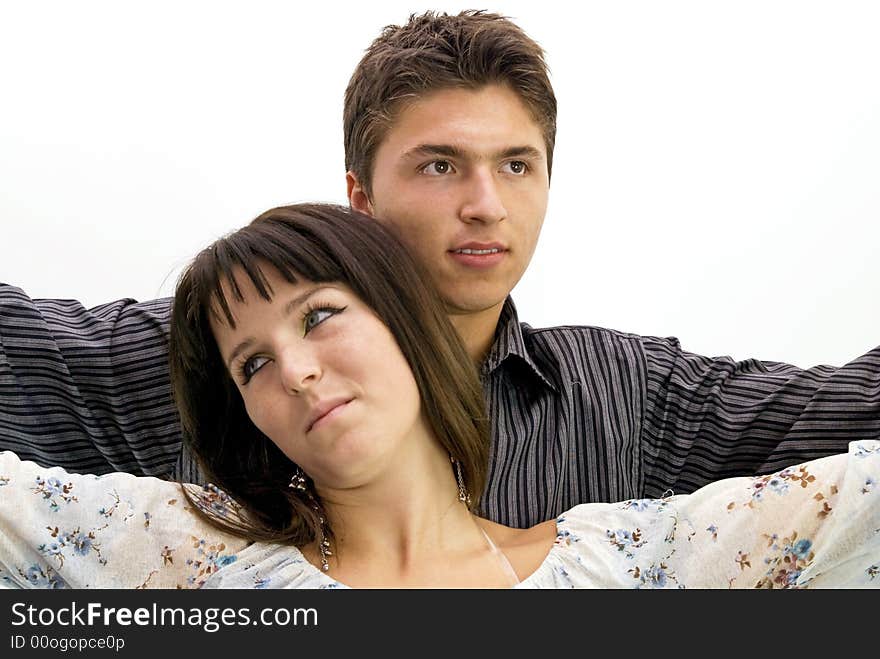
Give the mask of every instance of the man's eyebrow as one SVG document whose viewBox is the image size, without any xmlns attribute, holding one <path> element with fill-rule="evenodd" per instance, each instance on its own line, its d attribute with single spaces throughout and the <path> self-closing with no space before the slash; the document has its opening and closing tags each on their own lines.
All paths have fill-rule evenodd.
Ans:
<svg viewBox="0 0 880 659">
<path fill-rule="evenodd" d="M 429 157 L 433 156 L 455 158 L 477 158 L 476 154 L 469 150 L 458 146 L 447 144 L 420 144 L 405 153 L 404 157 L 408 158 L 417 157 Z M 521 157 L 536 160 L 544 159 L 541 151 L 533 146 L 527 145 L 509 147 L 491 155 L 492 160 L 498 160 L 516 157 Z"/>
<path fill-rule="evenodd" d="M 309 298 L 319 291 L 331 287 L 326 284 L 318 284 L 311 287 L 299 295 L 287 302 L 283 311 L 283 316 L 287 318 L 294 310 L 305 302 Z M 247 337 L 237 344 L 230 354 L 226 362 L 227 368 L 231 369 L 231 365 L 238 356 L 241 353 L 255 343 L 256 340 L 252 337 Z"/>
<path fill-rule="evenodd" d="M 468 155 L 466 151 L 456 146 L 441 144 L 420 144 L 405 153 L 405 157 L 415 157 L 436 156 L 458 158 Z"/>
<path fill-rule="evenodd" d="M 517 157 L 521 157 L 534 160 L 538 160 L 543 159 L 543 155 L 540 150 L 532 146 L 525 145 L 523 146 L 517 146 L 506 149 L 501 152 L 496 154 L 496 159 L 504 159 Z"/>
</svg>

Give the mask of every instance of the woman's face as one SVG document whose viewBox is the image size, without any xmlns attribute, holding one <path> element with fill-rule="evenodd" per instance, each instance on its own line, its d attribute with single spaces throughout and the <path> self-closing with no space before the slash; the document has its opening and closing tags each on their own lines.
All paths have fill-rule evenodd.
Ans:
<svg viewBox="0 0 880 659">
<path fill-rule="evenodd" d="M 416 434 L 428 434 L 421 416 L 420 396 L 412 372 L 389 329 L 347 286 L 338 283 L 288 282 L 273 267 L 262 268 L 273 292 L 271 301 L 264 300 L 241 269 L 235 273 L 244 301 L 236 301 L 226 285 L 225 294 L 237 326 L 233 329 L 223 321 L 212 320 L 212 329 L 222 357 L 241 394 L 252 422 L 313 479 L 317 487 L 346 488 L 365 484 L 379 472 L 402 441 Z"/>
</svg>

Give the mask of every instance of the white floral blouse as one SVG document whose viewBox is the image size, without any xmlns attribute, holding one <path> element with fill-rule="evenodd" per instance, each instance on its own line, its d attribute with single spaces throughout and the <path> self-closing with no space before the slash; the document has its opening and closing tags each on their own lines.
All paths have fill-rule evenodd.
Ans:
<svg viewBox="0 0 880 659">
<path fill-rule="evenodd" d="M 880 441 L 851 442 L 848 454 L 819 459 L 766 476 L 729 479 L 708 485 L 693 494 L 606 504 L 581 504 L 556 519 L 557 539 L 543 563 L 517 587 L 529 588 L 727 588 L 880 587 Z M 176 483 L 118 473 L 102 476 L 78 475 L 21 461 L 11 452 L 0 452 L 0 586 L 30 588 L 333 588 L 346 587 L 312 566 L 296 548 L 263 543 L 250 543 L 219 532 L 194 515 Z M 201 501 L 222 514 L 235 509 L 232 500 L 215 488 L 194 489 Z"/>
</svg>

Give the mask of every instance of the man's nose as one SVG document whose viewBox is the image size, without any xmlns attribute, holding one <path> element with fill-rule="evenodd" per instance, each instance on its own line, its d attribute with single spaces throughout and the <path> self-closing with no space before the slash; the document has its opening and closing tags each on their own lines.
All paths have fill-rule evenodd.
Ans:
<svg viewBox="0 0 880 659">
<path fill-rule="evenodd" d="M 488 168 L 480 168 L 471 173 L 467 185 L 467 195 L 461 210 L 461 221 L 468 222 L 495 223 L 506 218 L 507 214 L 501 195 L 498 182 L 493 172 Z"/>
</svg>

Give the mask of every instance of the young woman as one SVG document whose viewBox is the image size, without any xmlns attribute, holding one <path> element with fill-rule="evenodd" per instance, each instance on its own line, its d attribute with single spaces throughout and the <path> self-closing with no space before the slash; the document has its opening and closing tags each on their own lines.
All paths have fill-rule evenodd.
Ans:
<svg viewBox="0 0 880 659">
<path fill-rule="evenodd" d="M 0 580 L 20 586 L 125 587 L 731 587 L 880 586 L 880 442 L 852 442 L 849 454 L 817 460 L 767 476 L 723 480 L 688 495 L 610 504 L 586 504 L 530 529 L 515 529 L 493 523 L 479 516 L 488 460 L 489 433 L 477 374 L 426 278 L 395 239 L 376 222 L 349 209 L 321 204 L 275 208 L 199 253 L 182 277 L 176 292 L 170 340 L 172 384 L 188 443 L 214 487 L 181 490 L 172 483 L 120 474 L 101 477 L 77 476 L 19 461 L 10 453 L 0 455 Z"/>
</svg>

